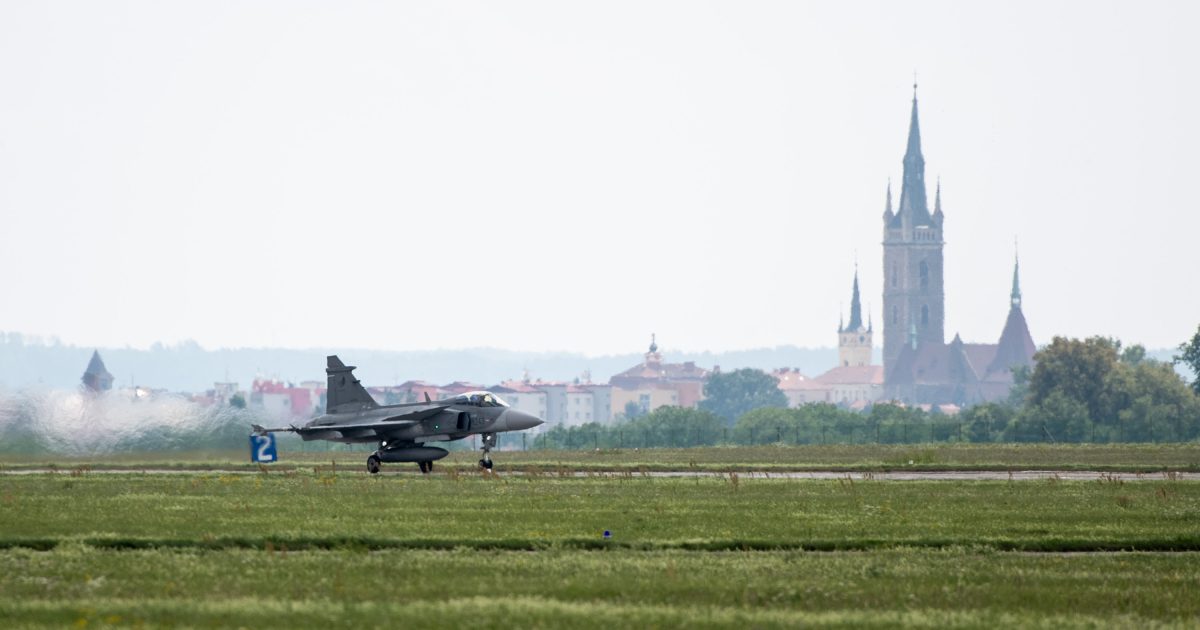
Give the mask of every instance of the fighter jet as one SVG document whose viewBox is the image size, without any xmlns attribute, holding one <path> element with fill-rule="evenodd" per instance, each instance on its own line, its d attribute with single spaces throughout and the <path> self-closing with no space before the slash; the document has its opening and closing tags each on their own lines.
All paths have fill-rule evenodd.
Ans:
<svg viewBox="0 0 1200 630">
<path fill-rule="evenodd" d="M 470 392 L 447 399 L 434 401 L 426 394 L 424 402 L 379 406 L 353 374 L 354 366 L 347 366 L 335 355 L 327 357 L 327 392 L 326 413 L 301 426 L 269 429 L 253 424 L 254 433 L 294 432 L 304 440 L 326 440 L 344 443 L 378 443 L 378 449 L 367 458 L 367 471 L 372 474 L 378 473 L 383 462 L 417 462 L 422 473 L 433 472 L 433 462 L 446 456 L 448 451 L 428 443 L 458 440 L 480 434 L 482 443 L 481 467 L 490 470 L 494 466 L 489 452 L 496 446 L 496 433 L 525 430 L 543 424 L 543 420 L 511 407 L 493 393 L 485 391 Z"/>
</svg>

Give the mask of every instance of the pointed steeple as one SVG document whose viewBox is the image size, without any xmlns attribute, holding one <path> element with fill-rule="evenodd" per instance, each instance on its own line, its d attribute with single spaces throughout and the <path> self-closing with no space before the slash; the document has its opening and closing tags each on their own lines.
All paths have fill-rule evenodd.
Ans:
<svg viewBox="0 0 1200 630">
<path fill-rule="evenodd" d="M 867 332 L 873 332 L 873 317 L 870 309 L 870 305 L 868 305 L 868 323 Z"/>
<path fill-rule="evenodd" d="M 886 191 L 886 201 L 884 217 L 886 223 L 893 221 L 894 216 L 891 185 L 891 179 L 889 176 Z"/>
<path fill-rule="evenodd" d="M 1021 308 L 1022 298 L 1019 283 L 1019 259 L 1014 255 L 1013 287 L 1010 296 L 1010 310 L 999 341 L 995 358 L 988 368 L 989 372 L 1006 372 L 1016 366 L 1031 366 L 1036 349 Z"/>
<path fill-rule="evenodd" d="M 1020 308 L 1022 299 L 1019 284 L 1019 255 L 1014 255 L 1014 267 L 1012 289 L 1010 296 L 1012 306 L 1016 308 Z"/>
<path fill-rule="evenodd" d="M 924 177 L 925 162 L 921 150 L 917 95 L 916 90 L 917 86 L 915 82 L 907 147 L 903 162 L 904 169 L 899 208 L 896 217 L 907 217 L 915 225 L 927 225 L 930 219 Z"/>
<path fill-rule="evenodd" d="M 941 224 L 944 216 L 941 205 L 940 182 L 940 175 L 937 180 L 935 196 L 935 208 L 933 216 L 934 220 Z"/>
<path fill-rule="evenodd" d="M 850 320 L 847 327 L 848 331 L 856 331 L 862 327 L 861 314 L 861 308 L 857 266 L 856 266 L 852 291 L 852 298 L 850 310 Z"/>
</svg>

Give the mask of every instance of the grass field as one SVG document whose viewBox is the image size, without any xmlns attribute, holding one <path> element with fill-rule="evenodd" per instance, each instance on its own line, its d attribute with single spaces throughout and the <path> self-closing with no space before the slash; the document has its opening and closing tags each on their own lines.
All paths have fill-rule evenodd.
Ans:
<svg viewBox="0 0 1200 630">
<path fill-rule="evenodd" d="M 783 626 L 1104 626 L 1200 626 L 1200 483 L 1159 478 L 1151 481 L 893 482 L 863 480 L 807 481 L 725 477 L 653 478 L 630 474 L 578 478 L 544 474 L 486 477 L 449 471 L 427 477 L 296 471 L 251 475 L 62 473 L 0 476 L 0 615 L 5 627 L 161 625 L 234 626 L 280 625 L 446 627 Z"/>
<path fill-rule="evenodd" d="M 394 627 L 793 627 L 797 625 L 991 627 L 1195 626 L 1200 612 L 1200 565 L 1192 554 L 1027 555 L 964 549 L 820 553 L 803 552 L 579 551 L 556 549 L 538 552 L 452 550 L 320 551 L 148 550 L 112 551 L 70 544 L 51 552 L 9 551 L 0 555 L 0 615 L 7 627 L 128 625 Z"/>
<path fill-rule="evenodd" d="M 909 470 L 1093 470 L 1119 472 L 1200 471 L 1200 443 L 1154 445 L 1140 444 L 1090 445 L 1002 444 L 857 445 L 725 447 L 674 449 L 613 449 L 557 451 L 501 451 L 494 454 L 498 467 L 514 470 L 567 468 L 584 471 L 657 471 L 680 470 L 738 471 L 817 470 L 858 471 Z M 92 457 L 62 457 L 7 455 L 0 457 L 0 470 L 53 467 L 68 469 L 84 466 L 100 469 L 172 468 L 176 469 L 215 470 L 254 469 L 247 450 L 115 454 Z M 367 454 L 362 447 L 352 451 L 341 445 L 325 451 L 327 444 L 306 445 L 307 452 L 295 441 L 280 443 L 280 461 L 271 468 L 288 469 L 337 465 L 355 469 L 363 467 Z M 474 468 L 479 455 L 470 451 L 454 451 L 438 465 Z M 415 465 L 392 465 L 384 470 L 415 470 Z"/>
</svg>

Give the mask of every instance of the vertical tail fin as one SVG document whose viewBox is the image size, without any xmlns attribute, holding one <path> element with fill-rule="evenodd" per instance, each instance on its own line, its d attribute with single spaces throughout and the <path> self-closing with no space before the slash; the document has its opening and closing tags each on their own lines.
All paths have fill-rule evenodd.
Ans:
<svg viewBox="0 0 1200 630">
<path fill-rule="evenodd" d="M 327 391 L 326 412 L 331 413 L 351 411 L 367 408 L 373 408 L 379 406 L 352 373 L 356 366 L 347 366 L 335 355 L 329 355 L 327 359 Z"/>
</svg>

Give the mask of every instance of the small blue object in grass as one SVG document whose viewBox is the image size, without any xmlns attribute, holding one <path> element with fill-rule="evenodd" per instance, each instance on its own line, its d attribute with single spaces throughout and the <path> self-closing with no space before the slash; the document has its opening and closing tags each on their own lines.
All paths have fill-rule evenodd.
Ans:
<svg viewBox="0 0 1200 630">
<path fill-rule="evenodd" d="M 273 433 L 266 433 L 264 434 L 254 434 L 250 435 L 250 442 L 252 462 L 261 463 L 268 463 L 277 461 L 277 455 L 275 439 Z"/>
<path fill-rule="evenodd" d="M 603 538 L 607 540 L 611 538 L 611 531 L 607 530 L 604 530 L 603 534 Z"/>
</svg>

